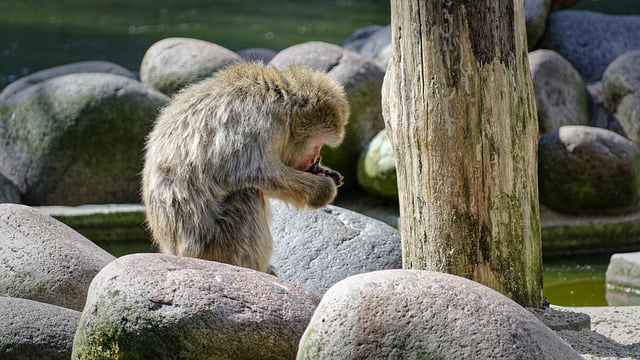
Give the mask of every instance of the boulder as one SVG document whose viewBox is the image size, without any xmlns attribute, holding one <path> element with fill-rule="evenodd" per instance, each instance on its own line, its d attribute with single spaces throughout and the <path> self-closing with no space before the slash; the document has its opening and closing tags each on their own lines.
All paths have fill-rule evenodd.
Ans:
<svg viewBox="0 0 640 360">
<path fill-rule="evenodd" d="M 55 77 L 24 89 L 0 103 L 0 123 L 4 124 L 0 132 L 0 171 L 15 184 L 22 195 L 22 202 L 31 205 L 74 205 L 90 203 L 124 203 L 139 202 L 139 184 L 145 138 L 153 123 L 158 109 L 169 100 L 166 96 L 130 78 L 106 73 L 81 73 Z"/>
<path fill-rule="evenodd" d="M 365 27 L 356 29 L 355 31 L 351 33 L 343 43 L 342 47 L 348 50 L 359 52 L 372 35 L 382 28 L 384 27 L 380 25 L 370 25 Z M 390 37 L 389 42 L 390 44 Z"/>
<path fill-rule="evenodd" d="M 608 305 L 613 306 L 617 306 L 640 305 L 640 252 L 635 252 L 631 253 L 620 253 L 612 255 L 606 273 L 606 296 Z"/>
<path fill-rule="evenodd" d="M 20 193 L 15 185 L 8 179 L 4 175 L 0 174 L 0 203 L 21 203 Z"/>
<path fill-rule="evenodd" d="M 315 295 L 290 283 L 267 274 L 247 269 L 205 260 L 159 254 L 134 254 L 119 258 L 104 268 L 92 282 L 87 301 L 74 340 L 72 359 L 112 359 L 116 358 L 175 359 L 295 359 L 298 342 L 319 300 Z"/>
<path fill-rule="evenodd" d="M 0 297 L 0 358 L 7 360 L 29 360 L 36 359 L 59 360 L 68 360 L 71 355 L 74 335 L 81 313 L 70 309 L 30 300 L 8 297 Z"/>
<path fill-rule="evenodd" d="M 499 359 L 581 359 L 580 355 L 541 322 L 530 312 L 499 293 L 475 282 L 449 274 L 415 270 L 386 270 L 352 276 L 332 286 L 323 297 L 302 338 L 297 359 Z"/>
<path fill-rule="evenodd" d="M 307 209 L 297 210 L 280 201 L 274 200 L 271 202 L 272 212 L 272 221 L 271 230 L 274 241 L 274 253 L 271 260 L 277 275 L 319 295 L 324 294 L 327 289 L 337 282 L 351 275 L 382 269 L 397 269 L 402 267 L 401 242 L 399 232 L 387 224 L 343 208 L 331 206 L 321 209 Z"/>
<path fill-rule="evenodd" d="M 606 106 L 611 112 L 615 114 L 626 134 L 636 145 L 640 145 L 640 50 L 635 50 L 623 54 L 614 60 L 607 68 L 603 76 L 603 83 L 604 102 Z"/>
<path fill-rule="evenodd" d="M 524 2 L 525 6 L 525 18 L 527 38 L 528 48 L 530 50 L 534 49 L 545 30 L 548 15 L 550 10 L 551 0 L 527 0 Z"/>
<path fill-rule="evenodd" d="M 584 83 L 578 73 L 569 62 L 556 52 L 551 50 L 541 49 L 530 52 L 528 56 L 537 109 L 540 133 L 551 131 L 565 125 L 587 125 L 589 120 L 588 107 L 588 94 Z"/>
<path fill-rule="evenodd" d="M 320 42 L 308 42 L 290 47 L 281 51 L 272 59 L 271 64 L 281 69 L 285 69 L 293 65 L 304 65 L 327 74 L 337 82 L 344 87 L 351 109 L 351 114 L 343 143 L 335 149 L 325 147 L 322 151 L 323 162 L 341 172 L 345 176 L 343 189 L 353 188 L 356 183 L 356 165 L 360 154 L 370 139 L 378 133 L 384 126 L 381 109 L 381 88 L 384 75 L 383 69 L 370 60 L 361 55 L 351 51 L 345 50 L 336 45 Z"/>
<path fill-rule="evenodd" d="M 386 133 L 386 129 L 383 129 L 371 140 L 363 152 L 358 162 L 357 173 L 358 184 L 366 191 L 372 194 L 395 200 L 398 198 L 398 193 L 396 171 L 395 155 L 393 147 Z"/>
<path fill-rule="evenodd" d="M 554 50 L 568 60 L 581 75 L 585 82 L 592 83 L 600 80 L 607 66 L 620 55 L 626 52 L 640 47 L 640 16 L 614 15 L 609 15 L 583 10 L 562 10 L 552 12 L 549 16 L 544 34 L 537 47 Z"/>
<path fill-rule="evenodd" d="M 386 25 L 388 26 L 380 27 L 373 31 L 374 27 L 368 27 L 361 29 L 355 31 L 345 42 L 344 49 L 353 50 L 370 59 L 376 63 L 384 69 L 386 69 L 391 56 L 391 43 L 392 39 L 391 34 L 391 25 Z"/>
<path fill-rule="evenodd" d="M 277 53 L 276 51 L 266 48 L 248 48 L 238 51 L 237 53 L 243 60 L 248 61 L 255 61 L 268 64 L 271 60 Z"/>
<path fill-rule="evenodd" d="M 636 209 L 638 204 L 638 189 L 640 165 L 640 153 L 632 142 L 613 132 L 603 129 L 585 126 L 564 126 L 556 130 L 545 134 L 539 138 L 538 156 L 539 195 L 541 203 L 556 211 L 575 214 L 598 213 L 620 213 Z"/>
<path fill-rule="evenodd" d="M 141 63 L 140 76 L 142 82 L 149 85 L 170 96 L 182 88 L 197 81 L 205 79 L 224 67 L 237 62 L 243 61 L 241 57 L 234 52 L 219 45 L 206 41 L 189 38 L 172 37 L 161 40 L 153 44 L 146 52 Z"/>
<path fill-rule="evenodd" d="M 602 82 L 596 82 L 587 86 L 587 90 L 589 95 L 588 111 L 589 115 L 589 126 L 597 127 L 609 130 L 617 133 L 622 136 L 627 137 L 625 132 L 622 126 L 614 114 L 608 110 L 604 102 L 604 95 Z"/>
<path fill-rule="evenodd" d="M 106 61 L 83 61 L 50 68 L 39 71 L 23 77 L 11 83 L 0 92 L 0 102 L 9 97 L 31 86 L 59 76 L 76 73 L 106 73 L 123 76 L 133 79 L 137 79 L 136 74 L 117 64 Z"/>
<path fill-rule="evenodd" d="M 78 310 L 83 308 L 90 283 L 99 270 L 115 258 L 64 224 L 37 210 L 24 205 L 12 204 L 0 204 L 0 291 L 10 296 L 25 298 Z"/>
</svg>

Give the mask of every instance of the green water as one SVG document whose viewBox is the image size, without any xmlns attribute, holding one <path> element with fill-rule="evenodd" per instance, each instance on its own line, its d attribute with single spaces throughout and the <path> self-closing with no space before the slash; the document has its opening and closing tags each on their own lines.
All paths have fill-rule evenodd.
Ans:
<svg viewBox="0 0 640 360">
<path fill-rule="evenodd" d="M 118 0 L 0 0 L 0 88 L 19 77 L 38 70 L 77 61 L 94 60 L 112 61 L 133 70 L 137 70 L 145 52 L 152 43 L 167 37 L 192 37 L 214 42 L 235 51 L 250 47 L 263 47 L 279 50 L 297 43 L 315 40 L 341 44 L 355 29 L 373 24 L 388 25 L 390 17 L 389 1 L 371 0 L 298 1 L 294 0 L 265 1 L 261 0 L 216 0 L 212 1 L 192 0 L 164 0 L 142 1 Z"/>
<path fill-rule="evenodd" d="M 566 306 L 607 306 L 605 286 L 606 282 L 605 275 L 610 256 L 608 255 L 596 255 L 588 257 L 560 257 L 545 258 L 543 262 L 544 267 L 543 278 L 545 296 L 551 304 Z"/>
</svg>

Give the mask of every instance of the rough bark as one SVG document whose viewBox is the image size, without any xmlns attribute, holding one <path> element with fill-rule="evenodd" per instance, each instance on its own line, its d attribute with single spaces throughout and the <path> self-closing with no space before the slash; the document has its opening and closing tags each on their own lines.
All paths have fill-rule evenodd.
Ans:
<svg viewBox="0 0 640 360">
<path fill-rule="evenodd" d="M 542 299 L 542 263 L 537 181 L 537 119 L 527 59 L 523 0 L 391 0 L 393 54 L 383 88 L 384 117 L 396 154 L 403 248 L 403 263 L 405 268 L 434 270 L 463 276 L 488 286 L 527 306 L 539 306 Z"/>
</svg>

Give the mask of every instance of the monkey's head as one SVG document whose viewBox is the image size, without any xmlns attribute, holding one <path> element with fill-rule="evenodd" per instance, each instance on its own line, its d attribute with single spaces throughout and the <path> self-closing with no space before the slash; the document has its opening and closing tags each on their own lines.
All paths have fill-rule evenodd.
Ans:
<svg viewBox="0 0 640 360">
<path fill-rule="evenodd" d="M 324 144 L 333 147 L 339 146 L 344 137 L 345 129 L 350 113 L 349 105 L 342 87 L 326 75 L 306 68 L 292 68 L 285 74 L 292 88 L 290 108 L 290 135 L 285 156 L 283 160 L 286 164 L 299 170 L 306 170 L 314 164 L 319 156 L 321 148 Z"/>
</svg>

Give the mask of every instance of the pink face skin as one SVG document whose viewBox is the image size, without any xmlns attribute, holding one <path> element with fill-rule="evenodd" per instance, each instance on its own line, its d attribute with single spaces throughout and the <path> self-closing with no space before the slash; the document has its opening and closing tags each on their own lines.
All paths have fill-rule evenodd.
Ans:
<svg viewBox="0 0 640 360">
<path fill-rule="evenodd" d="M 315 162 L 319 155 L 321 147 L 321 145 L 319 146 L 314 146 L 312 154 L 310 157 L 305 157 L 306 160 L 305 160 L 296 167 L 299 170 L 303 171 L 311 167 Z"/>
<path fill-rule="evenodd" d="M 317 134 L 312 136 L 307 146 L 308 150 L 304 151 L 305 154 L 302 161 L 295 168 L 302 171 L 306 170 L 312 166 L 316 161 L 319 156 L 320 151 L 323 144 L 325 140 L 325 136 L 321 134 Z"/>
</svg>

